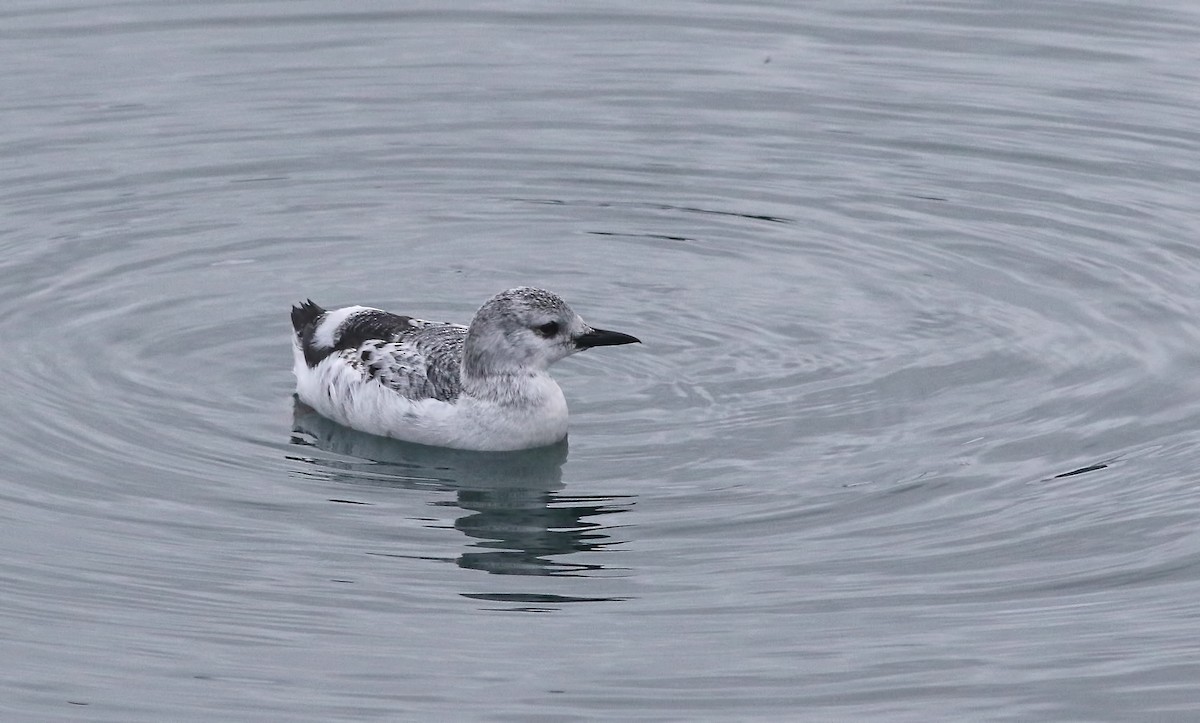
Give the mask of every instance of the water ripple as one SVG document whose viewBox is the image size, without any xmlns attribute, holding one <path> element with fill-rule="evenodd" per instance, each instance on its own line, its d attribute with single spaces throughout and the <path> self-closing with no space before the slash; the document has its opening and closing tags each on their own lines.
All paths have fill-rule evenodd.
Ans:
<svg viewBox="0 0 1200 723">
<path fill-rule="evenodd" d="M 94 4 L 19 4 L 1 10 L 7 113 L 0 139 L 0 321 L 5 469 L 0 480 L 6 655 L 5 713 L 40 720 L 85 707 L 100 720 L 163 720 L 186 708 L 207 719 L 383 719 L 449 710 L 494 717 L 746 717 L 904 720 L 1145 717 L 1192 710 L 1199 667 L 1188 637 L 1199 580 L 1195 462 L 1200 256 L 1193 241 L 1198 186 L 1196 10 L 1189 5 L 891 3 L 687 5 L 586 10 L 491 7 L 336 8 L 326 4 Z M 640 347 L 578 355 L 555 368 L 573 409 L 570 447 L 500 458 L 446 455 L 352 433 L 293 406 L 286 308 L 302 296 L 465 321 L 485 297 L 519 282 L 557 289 L 590 321 L 642 337 Z"/>
</svg>

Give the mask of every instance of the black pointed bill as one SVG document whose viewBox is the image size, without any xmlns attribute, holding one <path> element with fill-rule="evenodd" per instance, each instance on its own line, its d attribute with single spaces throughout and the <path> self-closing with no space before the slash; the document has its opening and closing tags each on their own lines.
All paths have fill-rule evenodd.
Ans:
<svg viewBox="0 0 1200 723">
<path fill-rule="evenodd" d="M 599 329 L 592 329 L 586 333 L 576 337 L 575 341 L 577 348 L 584 349 L 600 346 L 619 345 L 634 343 L 640 343 L 639 339 L 630 335 L 614 331 Z"/>
</svg>

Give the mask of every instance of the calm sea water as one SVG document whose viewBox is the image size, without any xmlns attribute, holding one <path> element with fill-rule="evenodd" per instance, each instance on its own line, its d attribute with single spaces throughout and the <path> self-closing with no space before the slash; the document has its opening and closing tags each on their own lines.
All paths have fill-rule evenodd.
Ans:
<svg viewBox="0 0 1200 723">
<path fill-rule="evenodd" d="M 1200 8 L 1183 0 L 1142 3 L 954 1 L 557 3 L 124 2 L 16 0 L 0 10 L 0 590 L 0 719 L 16 721 L 653 720 L 1194 720 L 1200 713 L 1200 212 Z M 490 294 L 520 283 L 558 290 L 592 323 L 641 336 L 644 346 L 590 351 L 556 367 L 573 410 L 571 444 L 514 456 L 444 453 L 353 434 L 293 404 L 287 314 L 291 302 L 360 303 L 461 322 Z"/>
</svg>

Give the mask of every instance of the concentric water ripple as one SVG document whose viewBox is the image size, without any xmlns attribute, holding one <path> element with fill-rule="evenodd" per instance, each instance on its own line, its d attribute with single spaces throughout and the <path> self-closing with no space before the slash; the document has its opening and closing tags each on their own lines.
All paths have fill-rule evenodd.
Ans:
<svg viewBox="0 0 1200 723">
<path fill-rule="evenodd" d="M 16 6 L 0 11 L 7 114 L 0 135 L 0 400 L 0 519 L 3 655 L 0 718 L 39 720 L 87 715 L 93 720 L 392 720 L 398 717 L 670 719 L 786 718 L 906 720 L 1187 718 L 1194 710 L 1200 663 L 1190 636 L 1200 584 L 1196 455 L 1200 254 L 1195 243 L 1199 159 L 1197 10 L 1182 1 L 1143 6 L 857 2 L 800 8 L 766 3 L 551 10 L 532 7 L 384 8 L 227 4 L 97 3 Z M 302 297 L 464 322 L 490 294 L 519 283 L 556 289 L 591 323 L 636 334 L 645 344 L 578 355 L 555 368 L 572 407 L 570 444 L 520 455 L 453 454 L 354 434 L 293 401 L 286 309 Z"/>
</svg>

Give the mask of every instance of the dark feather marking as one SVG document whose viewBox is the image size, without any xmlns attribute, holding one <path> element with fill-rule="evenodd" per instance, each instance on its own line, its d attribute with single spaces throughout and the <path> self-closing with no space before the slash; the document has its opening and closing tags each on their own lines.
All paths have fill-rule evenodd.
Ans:
<svg viewBox="0 0 1200 723">
<path fill-rule="evenodd" d="M 339 351 L 358 348 L 368 341 L 375 340 L 395 341 L 403 334 L 416 328 L 411 322 L 411 317 L 399 315 L 379 310 L 370 310 L 353 314 L 340 326 L 335 335 L 335 342 L 332 351 Z"/>
<path fill-rule="evenodd" d="M 315 331 L 327 311 L 309 299 L 302 303 L 293 307 L 291 311 L 291 320 L 307 365 L 312 368 L 328 355 L 329 351 L 314 349 L 312 345 L 312 338 Z"/>
<path fill-rule="evenodd" d="M 292 307 L 291 314 L 291 319 L 294 330 L 299 334 L 307 327 L 315 327 L 319 321 L 320 317 L 324 315 L 325 309 L 316 304 L 310 299 Z"/>
</svg>

